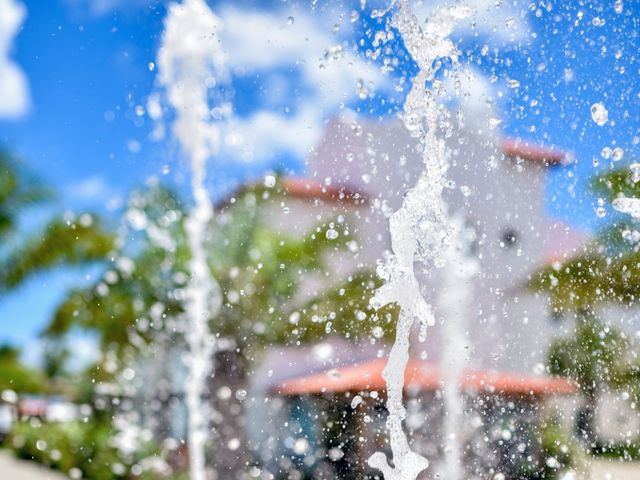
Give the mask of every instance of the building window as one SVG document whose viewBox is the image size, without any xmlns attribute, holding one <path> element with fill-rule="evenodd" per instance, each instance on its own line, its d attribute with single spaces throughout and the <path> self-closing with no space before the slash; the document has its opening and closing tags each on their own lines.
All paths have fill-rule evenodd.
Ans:
<svg viewBox="0 0 640 480">
<path fill-rule="evenodd" d="M 517 245 L 519 238 L 518 232 L 512 228 L 508 228 L 502 231 L 501 238 L 501 247 L 511 248 Z"/>
</svg>

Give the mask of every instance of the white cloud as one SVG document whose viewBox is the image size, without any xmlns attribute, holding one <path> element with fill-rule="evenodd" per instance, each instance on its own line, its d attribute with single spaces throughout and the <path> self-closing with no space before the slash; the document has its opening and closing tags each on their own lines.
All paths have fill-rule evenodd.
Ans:
<svg viewBox="0 0 640 480">
<path fill-rule="evenodd" d="M 527 5 L 521 0 L 510 1 L 502 0 L 460 0 L 456 5 L 467 6 L 472 13 L 468 18 L 459 20 L 456 33 L 463 35 L 469 35 L 478 34 L 486 37 L 490 42 L 503 43 L 511 43 L 525 40 L 530 37 L 531 28 L 527 19 L 528 12 Z M 415 7 L 415 12 L 420 19 L 427 20 L 434 9 L 438 6 L 439 2 L 417 1 Z"/>
<path fill-rule="evenodd" d="M 27 78 L 23 71 L 15 62 L 10 59 L 10 55 L 14 39 L 25 19 L 27 11 L 24 5 L 14 0 L 0 0 L 0 117 L 13 118 L 21 116 L 28 110 L 30 103 L 30 98 Z"/>
<path fill-rule="evenodd" d="M 498 88 L 479 70 L 470 65 L 463 65 L 451 76 L 444 82 L 445 91 L 444 102 L 456 105 L 462 114 L 461 125 L 473 126 L 476 131 L 492 136 L 500 132 L 498 108 L 496 101 Z"/>
<path fill-rule="evenodd" d="M 460 106 L 465 113 L 476 116 L 482 116 L 495 113 L 495 101 L 497 89 L 492 85 L 487 77 L 479 70 L 468 64 L 459 68 L 455 75 L 449 77 L 445 83 L 446 94 L 447 100 L 458 100 Z"/>
<path fill-rule="evenodd" d="M 92 16 L 101 16 L 112 12 L 118 10 L 126 8 L 131 9 L 139 8 L 154 3 L 158 3 L 158 0 L 66 0 L 67 4 L 82 12 L 90 14 Z"/>
<path fill-rule="evenodd" d="M 67 187 L 66 192 L 72 197 L 76 199 L 86 200 L 99 198 L 103 198 L 110 194 L 110 191 L 103 176 L 95 175 L 82 180 Z"/>
<path fill-rule="evenodd" d="M 245 119 L 233 118 L 224 128 L 224 141 L 223 150 L 233 154 L 241 160 L 246 162 L 271 159 L 280 152 L 287 151 L 295 154 L 302 159 L 308 155 L 310 149 L 320 141 L 323 133 L 323 121 L 319 112 L 306 108 L 296 115 L 286 117 L 271 111 L 262 110 Z"/>
<path fill-rule="evenodd" d="M 237 72 L 271 71 L 285 67 L 297 70 L 301 73 L 300 82 L 289 86 L 290 90 L 284 93 L 290 100 L 291 110 L 297 113 L 285 115 L 272 109 L 259 110 L 245 118 L 234 117 L 223 128 L 223 148 L 228 154 L 245 161 L 268 160 L 283 150 L 305 157 L 321 138 L 327 118 L 339 111 L 341 104 L 346 104 L 361 95 L 370 95 L 375 90 L 389 90 L 391 81 L 383 75 L 379 68 L 368 63 L 348 48 L 341 37 L 332 34 L 332 26 L 323 24 L 326 18 L 299 11 L 291 18 L 281 11 L 248 11 L 227 5 L 219 11 L 223 24 L 222 42 L 230 69 Z M 278 87 L 273 95 L 283 95 L 282 77 L 273 82 Z M 294 95 L 293 89 L 303 93 Z"/>
</svg>

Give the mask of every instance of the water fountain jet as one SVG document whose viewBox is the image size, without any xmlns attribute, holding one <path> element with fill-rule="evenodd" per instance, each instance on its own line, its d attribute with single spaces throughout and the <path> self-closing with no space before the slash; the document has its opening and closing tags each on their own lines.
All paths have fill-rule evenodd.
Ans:
<svg viewBox="0 0 640 480">
<path fill-rule="evenodd" d="M 459 54 L 449 37 L 458 20 L 468 15 L 467 8 L 453 7 L 437 9 L 429 22 L 424 27 L 420 25 L 407 0 L 400 0 L 390 5 L 396 9 L 391 23 L 400 32 L 406 48 L 420 69 L 414 78 L 404 106 L 403 121 L 414 138 L 419 138 L 425 168 L 415 187 L 406 194 L 402 206 L 390 217 L 390 232 L 393 253 L 377 273 L 387 282 L 376 292 L 372 301 L 374 308 L 396 302 L 400 308 L 395 338 L 383 376 L 387 384 L 387 425 L 392 453 L 393 468 L 388 462 L 383 452 L 376 452 L 369 459 L 369 465 L 381 471 L 387 480 L 413 480 L 430 465 L 426 458 L 411 450 L 402 425 L 406 413 L 403 403 L 404 377 L 409 355 L 410 337 L 414 321 L 419 320 L 423 329 L 436 323 L 432 309 L 422 295 L 414 270 L 414 262 L 419 261 L 426 265 L 433 264 L 444 252 L 450 236 L 447 207 L 442 196 L 448 164 L 444 138 L 437 137 L 443 108 L 438 102 L 438 59 L 449 59 L 455 64 Z"/>
<path fill-rule="evenodd" d="M 191 170 L 191 186 L 195 204 L 184 223 L 191 252 L 190 269 L 190 280 L 185 292 L 185 312 L 187 324 L 184 329 L 186 342 L 189 350 L 186 361 L 189 371 L 185 386 L 185 395 L 188 414 L 188 440 L 191 480 L 205 480 L 205 449 L 209 426 L 208 404 L 203 398 L 212 367 L 215 340 L 209 329 L 209 321 L 216 316 L 221 306 L 222 298 L 220 287 L 212 277 L 208 264 L 206 250 L 207 230 L 213 215 L 213 207 L 205 183 L 207 161 L 218 153 L 220 138 L 219 127 L 211 116 L 212 86 L 223 84 L 228 79 L 224 64 L 224 55 L 218 34 L 222 23 L 203 0 L 185 0 L 180 4 L 172 3 L 168 9 L 162 43 L 157 59 L 159 85 L 164 89 L 168 105 L 174 110 L 173 132 L 189 162 Z"/>
</svg>

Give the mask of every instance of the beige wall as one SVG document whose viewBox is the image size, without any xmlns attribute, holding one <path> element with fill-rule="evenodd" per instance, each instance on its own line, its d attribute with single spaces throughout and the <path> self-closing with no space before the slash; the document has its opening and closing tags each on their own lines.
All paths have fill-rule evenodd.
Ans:
<svg viewBox="0 0 640 480">
<path fill-rule="evenodd" d="M 506 159 L 496 146 L 497 139 L 476 135 L 468 131 L 455 132 L 447 141 L 452 154 L 449 177 L 454 183 L 445 192 L 452 213 L 461 211 L 478 234 L 481 272 L 475 283 L 475 307 L 469 318 L 469 340 L 474 364 L 500 369 L 533 371 L 536 364 L 544 361 L 549 340 L 556 328 L 549 320 L 546 300 L 527 293 L 522 288 L 529 274 L 544 262 L 552 236 L 553 225 L 545 214 L 544 195 L 546 166 L 529 161 Z M 348 122 L 336 120 L 329 124 L 324 139 L 308 160 L 306 176 L 324 184 L 349 184 L 370 195 L 369 205 L 359 209 L 353 231 L 362 248 L 350 260 L 342 258 L 334 267 L 342 273 L 358 264 L 374 266 L 389 247 L 388 215 L 400 206 L 403 193 L 414 185 L 423 167 L 414 139 L 408 136 L 399 121 L 375 122 L 359 122 L 359 128 Z M 437 359 L 441 352 L 442 344 L 439 330 L 434 328 L 425 347 L 431 359 Z M 425 296 L 432 300 L 437 297 L 438 271 L 432 270 L 424 275 Z M 296 209 L 296 218 L 312 218 L 327 205 L 307 205 Z M 501 237 L 507 229 L 517 232 L 517 244 L 511 248 L 501 246 Z"/>
</svg>

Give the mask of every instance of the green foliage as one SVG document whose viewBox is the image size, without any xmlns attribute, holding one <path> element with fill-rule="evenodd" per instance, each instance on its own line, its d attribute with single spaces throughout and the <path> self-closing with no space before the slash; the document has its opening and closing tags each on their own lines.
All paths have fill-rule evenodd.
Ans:
<svg viewBox="0 0 640 480">
<path fill-rule="evenodd" d="M 52 219 L 42 230 L 26 235 L 18 235 L 17 227 L 19 218 L 35 206 L 40 206 L 52 198 L 51 192 L 47 189 L 19 163 L 5 152 L 0 151 L 0 293 L 5 293 L 10 289 L 18 286 L 32 275 L 65 265 L 76 265 L 91 261 L 104 259 L 113 247 L 113 235 L 107 232 L 96 217 L 86 214 L 75 217 L 69 213 L 66 219 Z M 49 385 L 44 375 L 21 364 L 15 351 L 11 354 L 6 347 L 0 354 L 0 389 L 9 388 L 20 392 L 33 393 L 46 391 Z M 5 322 L 15 322 L 21 319 L 4 319 Z"/>
<path fill-rule="evenodd" d="M 123 454 L 112 444 L 116 433 L 111 426 L 103 422 L 91 421 L 87 422 L 51 423 L 44 424 L 34 420 L 17 422 L 5 441 L 5 445 L 13 450 L 19 458 L 34 460 L 41 464 L 68 474 L 73 469 L 79 469 L 83 478 L 89 478 L 93 480 L 121 480 L 133 478 L 144 480 L 167 479 L 171 477 L 147 470 L 138 475 L 131 474 L 133 465 L 145 465 L 145 459 L 159 457 L 158 449 L 151 442 L 143 442 L 138 450 L 130 455 Z"/>
<path fill-rule="evenodd" d="M 640 297 L 640 244 L 628 240 L 627 235 L 635 229 L 630 217 L 617 218 L 600 231 L 595 239 L 584 252 L 564 262 L 544 267 L 533 275 L 527 287 L 531 290 L 550 294 L 552 305 L 558 311 L 577 311 L 591 309 L 603 304 L 618 304 L 627 305 L 637 302 Z M 610 202 L 620 195 L 631 196 L 640 196 L 640 184 L 633 181 L 632 174 L 628 168 L 621 168 L 596 177 L 590 183 L 591 191 Z"/>
<path fill-rule="evenodd" d="M 608 326 L 593 315 L 584 315 L 578 322 L 574 334 L 570 337 L 558 340 L 552 344 L 549 351 L 548 358 L 550 373 L 571 378 L 577 382 L 581 390 L 589 397 L 593 397 L 600 386 L 606 385 L 615 386 L 622 384 L 628 374 L 629 362 L 631 355 L 630 344 L 625 335 L 619 330 Z"/>
<path fill-rule="evenodd" d="M 597 455 L 598 457 L 614 459 L 618 461 L 636 461 L 640 460 L 640 444 L 629 443 L 631 444 L 607 445 L 603 445 L 597 446 L 593 453 Z"/>
<path fill-rule="evenodd" d="M 543 420 L 539 430 L 542 457 L 545 461 L 542 471 L 537 474 L 536 478 L 551 480 L 553 479 L 562 478 L 563 473 L 568 470 L 577 468 L 582 452 L 581 448 L 572 437 L 571 435 L 562 428 L 560 423 L 554 418 L 549 418 Z"/>
<path fill-rule="evenodd" d="M 613 220 L 604 227 L 582 253 L 564 262 L 548 266 L 533 275 L 528 286 L 531 290 L 548 294 L 555 311 L 560 313 L 576 311 L 577 324 L 571 337 L 556 340 L 551 346 L 547 357 L 551 373 L 572 378 L 577 382 L 585 398 L 585 403 L 579 415 L 579 427 L 584 437 L 597 453 L 598 441 L 595 435 L 593 424 L 596 413 L 596 398 L 600 390 L 606 387 L 617 390 L 624 388 L 638 398 L 638 381 L 640 377 L 640 368 L 637 345 L 621 331 L 602 322 L 595 313 L 604 305 L 615 304 L 626 307 L 636 305 L 640 294 L 640 244 L 632 238 L 637 227 L 630 216 L 613 216 Z M 630 168 L 624 167 L 596 177 L 590 183 L 591 192 L 608 203 L 621 196 L 640 196 L 640 184 L 634 181 Z"/>
<path fill-rule="evenodd" d="M 77 221 L 52 220 L 43 231 L 25 240 L 0 262 L 0 286 L 7 288 L 14 288 L 32 274 L 64 265 L 70 265 L 83 263 L 94 260 L 103 260 L 113 247 L 113 238 L 94 217 L 84 213 Z"/>
<path fill-rule="evenodd" d="M 39 372 L 29 368 L 21 363 L 19 357 L 20 353 L 18 349 L 6 344 L 0 346 L 0 391 L 10 389 L 18 392 L 31 393 L 41 393 L 47 390 L 47 383 L 43 375 Z"/>
<path fill-rule="evenodd" d="M 604 198 L 610 201 L 622 195 L 626 197 L 640 197 L 640 183 L 634 181 L 633 174 L 631 170 L 627 167 L 622 167 L 594 177 L 590 180 L 589 188 L 591 192 Z"/>
<path fill-rule="evenodd" d="M 104 229 L 99 220 L 87 213 L 69 220 L 53 219 L 40 231 L 26 238 L 14 238 L 19 217 L 30 207 L 41 204 L 52 197 L 42 184 L 6 153 L 0 151 L 0 244 L 1 248 L 0 263 L 0 291 L 15 287 L 33 274 L 63 265 L 84 263 L 88 261 L 104 259 L 113 246 L 113 237 Z"/>
<path fill-rule="evenodd" d="M 605 298 L 605 294 L 610 292 L 607 273 L 608 267 L 606 259 L 596 255 L 585 255 L 567 261 L 561 265 L 557 264 L 547 265 L 533 275 L 528 285 L 529 290 L 548 293 L 554 310 L 560 312 L 587 309 Z"/>
<path fill-rule="evenodd" d="M 19 163 L 5 151 L 0 150 L 0 238 L 6 237 L 15 231 L 17 213 L 30 206 L 41 202 L 51 198 L 51 193 Z"/>
<path fill-rule="evenodd" d="M 219 283 L 224 297 L 221 312 L 212 320 L 212 331 L 223 337 L 232 338 L 241 349 L 260 348 L 265 345 L 293 341 L 312 341 L 334 332 L 355 338 L 371 333 L 376 321 L 367 302 L 378 281 L 369 270 L 361 270 L 338 286 L 335 279 L 329 277 L 328 256 L 343 254 L 355 239 L 348 235 L 347 219 L 326 219 L 301 234 L 278 231 L 272 226 L 271 209 L 284 194 L 278 187 L 269 190 L 258 187 L 244 189 L 219 209 L 209 229 L 208 241 L 209 265 L 213 276 Z M 176 195 L 158 185 L 132 194 L 125 217 L 129 225 L 114 255 L 112 267 L 99 282 L 87 289 L 74 291 L 60 306 L 46 332 L 50 337 L 63 335 L 75 327 L 93 330 L 99 334 L 104 349 L 113 348 L 122 354 L 151 340 L 157 331 L 174 331 L 184 311 L 184 289 L 188 280 L 190 254 L 184 227 L 186 213 Z M 301 290 L 303 279 L 316 279 L 318 288 L 310 293 Z M 331 224 L 343 233 L 331 240 L 325 233 Z M 389 325 L 393 312 L 391 308 L 383 320 Z M 386 333 L 391 335 L 394 329 L 386 328 Z M 152 315 L 153 309 L 163 315 Z M 131 267 L 122 268 L 123 262 Z"/>
</svg>

